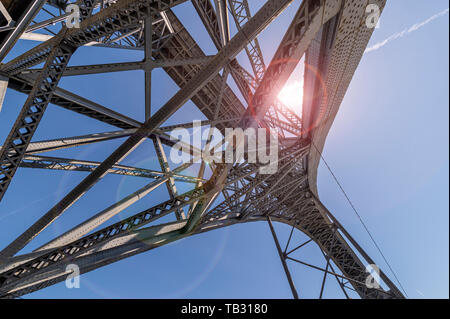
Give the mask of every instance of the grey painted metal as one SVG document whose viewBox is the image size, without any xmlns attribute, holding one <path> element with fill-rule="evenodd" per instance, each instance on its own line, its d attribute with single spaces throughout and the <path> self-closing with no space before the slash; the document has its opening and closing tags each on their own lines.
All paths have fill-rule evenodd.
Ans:
<svg viewBox="0 0 450 319">
<path fill-rule="evenodd" d="M 302 129 L 301 120 L 293 111 L 276 98 L 268 113 L 265 118 L 269 126 L 276 129 L 284 136 L 284 131 L 297 135 L 299 135 Z M 255 76 L 254 78 L 245 71 L 240 68 L 238 74 L 242 75 L 243 80 L 247 83 L 248 87 L 257 88 L 261 81 L 266 69 L 265 63 L 257 37 L 245 47 L 245 50 L 253 70 Z M 233 18 L 238 29 L 251 17 L 249 6 L 247 0 L 229 0 L 230 7 Z M 280 119 L 280 115 L 288 121 L 286 122 Z"/>
<path fill-rule="evenodd" d="M 0 202 L 3 197 L 21 161 L 49 103 L 52 97 L 60 79 L 72 55 L 77 47 L 64 39 L 69 31 L 65 26 L 55 38 L 54 47 L 50 50 L 43 69 L 37 78 L 32 90 L 29 95 L 0 152 Z M 81 17 L 85 19 L 88 18 L 92 10 L 93 0 L 81 0 L 87 8 Z"/>
<path fill-rule="evenodd" d="M 30 168 L 48 169 L 55 170 L 70 171 L 91 172 L 100 165 L 100 162 L 54 157 L 30 155 L 25 155 L 24 159 L 20 165 L 21 167 Z M 191 176 L 173 173 L 175 172 L 166 173 L 158 171 L 141 168 L 122 165 L 114 165 L 107 173 L 121 175 L 156 179 L 165 176 L 170 176 L 176 181 L 187 183 L 197 183 L 199 179 Z"/>
<path fill-rule="evenodd" d="M 53 92 L 60 78 L 63 71 L 75 49 L 69 45 L 61 42 L 51 52 L 43 71 L 39 76 L 30 94 L 0 152 L 0 200 L 2 199 L 21 161 L 43 115 L 53 94 Z"/>
<path fill-rule="evenodd" d="M 66 13 L 59 16 L 53 17 L 44 21 L 38 22 L 40 23 L 35 23 L 27 27 L 26 32 L 32 32 L 38 30 L 39 30 L 48 26 L 54 25 L 56 23 L 60 22 L 65 21 L 66 18 L 70 16 L 70 13 Z"/>
<path fill-rule="evenodd" d="M 77 75 L 130 70 L 150 70 L 155 67 L 162 67 L 181 89 L 172 99 L 151 117 L 148 110 L 144 124 L 53 85 L 49 102 L 126 130 L 119 134 L 133 134 L 104 163 L 30 155 L 27 147 L 19 166 L 91 172 L 83 182 L 2 252 L 0 264 L 0 295 L 7 297 L 20 296 L 63 280 L 67 274 L 65 265 L 76 262 L 83 273 L 188 236 L 239 223 L 271 220 L 291 225 L 301 231 L 319 246 L 327 261 L 325 269 L 288 256 L 309 241 L 288 251 L 290 238 L 283 253 L 275 239 L 282 262 L 289 259 L 325 272 L 319 297 L 323 297 L 326 275 L 334 275 L 347 298 L 345 279 L 362 298 L 403 298 L 402 294 L 382 271 L 380 275 L 388 290 L 367 288 L 364 283 L 366 277 L 365 264 L 374 262 L 321 203 L 316 195 L 314 173 L 317 157 L 311 149 L 311 138 L 321 145 L 371 33 L 355 21 L 361 21 L 366 13 L 358 1 L 320 0 L 304 0 L 267 70 L 255 36 L 291 1 L 268 1 L 252 19 L 246 1 L 229 1 L 231 13 L 239 31 L 228 43 L 226 32 L 228 23 L 223 10 L 225 1 L 215 0 L 217 11 L 208 0 L 194 0 L 194 5 L 219 52 L 216 56 L 206 56 L 169 7 L 184 1 L 166 1 L 122 0 L 115 3 L 105 0 L 98 14 L 83 20 L 81 30 L 70 30 L 60 37 L 75 48 L 96 41 L 110 47 L 118 46 L 147 49 L 146 60 L 139 62 L 70 67 L 57 75 Z M 259 164 L 212 165 L 213 176 L 207 181 L 203 179 L 204 163 L 196 177 L 180 175 L 181 171 L 169 171 L 162 144 L 171 146 L 176 143 L 166 134 L 173 126 L 160 127 L 189 98 L 208 119 L 201 125 L 215 125 L 220 130 L 232 126 L 259 126 L 276 128 L 280 135 L 279 172 L 273 175 L 260 175 Z M 37 252 L 11 257 L 81 196 L 100 178 L 109 173 L 152 178 L 156 180 L 45 245 Z M 303 119 L 276 100 L 277 92 L 283 85 L 305 51 L 307 61 L 319 69 L 333 98 L 327 100 L 304 101 Z M 45 60 L 59 42 L 51 39 L 0 67 L 0 73 L 9 79 L 9 87 L 28 94 L 38 82 L 37 74 L 44 72 L 28 68 Z M 89 234 L 99 225 L 162 184 L 167 184 L 170 200 Z M 116 164 L 148 136 L 154 141 L 162 171 L 157 172 Z M 47 150 L 105 140 L 114 136 L 114 132 L 108 137 L 77 137 L 66 140 L 45 141 L 45 145 L 28 144 L 36 150 Z M 188 219 L 142 228 L 168 214 L 179 219 L 183 207 L 190 207 Z M 240 66 L 234 56 L 245 48 L 255 76 Z M 226 81 L 229 71 L 249 106 L 246 110 Z M 181 195 L 177 195 L 174 180 L 195 183 L 195 189 Z M 319 91 L 317 81 L 305 70 L 305 89 Z M 152 31 L 145 35 L 144 19 L 151 19 Z M 316 118 L 325 119 L 323 126 L 311 127 Z M 220 193 L 224 194 L 224 200 L 210 209 Z M 369 0 L 383 6 L 385 1 Z M 285 138 L 285 132 L 297 136 Z"/>
<path fill-rule="evenodd" d="M 171 172 L 167 158 L 161 142 L 160 138 L 156 136 L 153 138 L 153 142 L 158 158 L 161 169 L 164 173 L 169 174 Z M 169 177 L 166 182 L 167 189 L 171 198 L 173 199 L 178 196 L 177 188 L 176 187 L 174 178 Z M 176 216 L 178 220 L 185 219 L 185 214 L 182 208 L 176 211 Z"/>
<path fill-rule="evenodd" d="M 62 138 L 50 140 L 33 142 L 29 143 L 29 144 L 24 154 L 34 154 L 62 149 L 105 141 L 129 136 L 133 134 L 137 129 L 128 129 L 128 130 L 100 133 L 90 134 L 81 136 Z M 0 150 L 2 149 L 0 146 Z"/>
<path fill-rule="evenodd" d="M 255 36 L 277 16 L 286 6 L 291 1 L 275 1 L 269 0 L 257 13 L 230 41 L 218 54 L 157 112 L 132 136 L 120 146 L 101 164 L 49 211 L 0 253 L 0 256 L 7 257 L 14 255 L 51 223 L 54 219 L 58 217 L 100 179 L 105 175 L 110 168 L 128 155 L 131 151 L 159 126 L 165 122 L 169 117 L 189 99 L 223 67 L 229 59 L 234 57 L 245 45 L 247 39 Z M 134 6 L 134 1 L 125 1 L 117 3 L 116 11 L 109 11 L 105 14 L 99 13 L 100 17 L 96 19 L 98 27 L 104 24 L 110 24 L 108 18 L 117 17 L 117 11 L 124 15 L 127 23 L 136 19 L 135 15 L 142 15 L 142 19 L 147 16 L 139 5 L 143 6 L 149 10 L 148 3 L 142 3 L 138 0 L 139 6 Z M 88 19 L 83 21 L 81 29 L 70 34 L 68 39 L 78 44 L 85 43 L 100 37 L 93 26 L 87 28 L 85 23 Z M 115 25 L 110 25 L 111 30 L 116 29 Z M 211 200 L 216 197 L 217 193 L 209 199 Z M 210 206 L 206 203 L 205 208 Z"/>
<path fill-rule="evenodd" d="M 250 62 L 257 82 L 261 81 L 262 78 L 265 72 L 265 65 L 261 49 L 257 38 L 256 38 L 249 42 L 245 49 Z M 230 9 L 236 25 L 239 30 L 251 17 L 250 9 L 247 0 L 228 0 Z"/>
<path fill-rule="evenodd" d="M 226 0 L 214 0 L 215 4 L 216 11 L 218 18 L 219 25 L 220 31 L 220 35 L 222 43 L 222 46 L 225 46 L 228 42 L 230 38 L 229 20 L 228 15 Z"/>
<path fill-rule="evenodd" d="M 294 299 L 299 299 L 298 294 L 293 281 L 288 267 L 282 251 L 277 237 L 271 221 L 270 217 L 266 217 L 273 237 L 276 245 L 277 251 L 279 255 L 281 261 L 287 278 L 289 283 L 290 288 L 293 295 Z"/>
<path fill-rule="evenodd" d="M 62 235 L 38 248 L 37 251 L 50 249 L 65 245 L 74 241 L 85 235 L 94 229 L 98 227 L 116 215 L 150 193 L 163 183 L 167 183 L 168 180 L 173 179 L 169 176 L 163 176 L 165 177 L 160 177 L 156 180 L 150 183 L 133 193 L 125 197 L 116 203 L 105 209 L 84 222 L 68 231 Z M 174 170 L 174 174 L 187 168 L 192 164 L 185 164 Z M 172 196 L 173 199 L 176 196 Z"/>
<path fill-rule="evenodd" d="M 186 0 L 169 0 L 165 1 L 161 0 L 143 1 L 145 0 L 127 0 L 115 3 L 96 14 L 96 15 L 85 20 L 80 24 L 80 28 L 72 28 L 63 36 L 64 40 L 77 47 L 93 42 L 110 35 L 125 28 L 139 25 L 139 20 L 151 15 L 157 20 L 159 13 L 185 1 Z M 0 66 L 0 70 L 11 75 L 15 74 L 27 68 L 31 67 L 40 63 L 47 58 L 53 46 L 58 42 L 58 38 L 52 38 L 5 64 Z"/>
<path fill-rule="evenodd" d="M 2 61 L 6 56 L 17 41 L 22 33 L 23 33 L 31 22 L 34 17 L 42 7 L 46 0 L 32 0 L 27 2 L 28 6 L 26 9 L 14 25 L 14 28 L 10 31 L 8 33 L 6 37 L 0 44 L 0 61 Z"/>
</svg>

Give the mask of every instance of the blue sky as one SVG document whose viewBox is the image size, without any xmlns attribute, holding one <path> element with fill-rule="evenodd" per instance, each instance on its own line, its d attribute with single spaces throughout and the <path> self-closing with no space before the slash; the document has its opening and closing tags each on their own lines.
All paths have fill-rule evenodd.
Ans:
<svg viewBox="0 0 450 319">
<path fill-rule="evenodd" d="M 364 55 L 351 83 L 328 137 L 323 154 L 397 274 L 410 298 L 449 298 L 448 173 L 449 154 L 448 145 L 448 54 L 448 12 L 418 29 Z M 291 298 L 290 292 L 267 224 L 262 222 L 234 226 L 192 237 L 113 264 L 82 276 L 80 289 L 68 289 L 61 283 L 23 298 Z M 0 206 L 0 244 L 5 246 L 52 206 L 84 177 L 85 173 L 20 169 Z M 60 86 L 141 121 L 144 115 L 144 96 L 143 73 L 137 72 L 64 78 Z M 107 176 L 23 250 L 28 252 L 147 183 L 145 179 Z M 390 0 L 368 46 L 374 45 L 449 8 L 447 0 Z M 382 269 L 394 280 L 386 265 L 326 168 L 320 164 L 318 180 L 319 193 L 323 202 Z M 33 140 L 38 140 L 116 130 L 112 127 L 50 105 Z M 117 51 L 91 47 L 79 49 L 71 60 L 72 65 L 141 60 L 141 52 Z M 259 38 L 267 64 L 301 1 L 296 0 Z M 322 273 L 296 264 L 289 265 L 301 297 L 315 298 L 319 295 Z M 174 9 L 206 54 L 214 54 L 215 50 L 199 20 L 193 13 L 190 2 Z M 103 161 L 123 140 L 109 142 L 49 153 L 49 155 Z M 0 139 L 4 141 L 26 97 L 9 89 L 0 117 Z M 154 111 L 172 96 L 177 87 L 162 70 L 154 70 L 152 95 Z M 156 169 L 158 165 L 151 143 L 145 142 L 122 163 Z M 111 220 L 111 223 L 169 198 L 165 187 L 161 187 Z M 204 117 L 191 103 L 187 103 L 169 122 L 180 123 Z M 320 251 L 313 245 L 309 244 L 298 253 L 298 257 L 315 265 L 325 266 Z M 325 298 L 342 297 L 333 277 L 328 277 Z M 22 40 L 10 57 L 37 43 Z M 291 230 L 283 225 L 275 224 L 283 243 Z M 307 238 L 298 232 L 293 239 L 297 244 Z M 261 2 L 250 1 L 252 12 L 256 12 Z M 301 71 L 297 70 L 293 78 L 301 78 Z"/>
</svg>

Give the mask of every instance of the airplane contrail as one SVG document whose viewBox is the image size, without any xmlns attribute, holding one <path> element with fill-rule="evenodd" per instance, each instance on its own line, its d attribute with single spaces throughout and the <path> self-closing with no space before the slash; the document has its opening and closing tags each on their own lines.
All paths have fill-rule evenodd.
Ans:
<svg viewBox="0 0 450 319">
<path fill-rule="evenodd" d="M 422 22 L 414 24 L 414 25 L 409 28 L 402 31 L 394 34 L 382 41 L 377 43 L 376 44 L 372 46 L 367 48 L 364 53 L 368 53 L 369 52 L 374 51 L 384 46 L 388 43 L 404 36 L 419 29 L 434 20 L 448 13 L 449 11 L 449 7 L 441 12 L 438 13 L 432 16 L 426 20 Z"/>
</svg>

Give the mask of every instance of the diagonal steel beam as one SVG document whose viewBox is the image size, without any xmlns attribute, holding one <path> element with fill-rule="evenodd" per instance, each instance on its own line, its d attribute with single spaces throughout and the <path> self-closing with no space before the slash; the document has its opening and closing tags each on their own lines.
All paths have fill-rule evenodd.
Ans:
<svg viewBox="0 0 450 319">
<path fill-rule="evenodd" d="M 129 71 L 139 70 L 143 70 L 147 63 L 141 61 L 139 62 L 129 62 L 106 64 L 101 64 L 67 67 L 62 76 L 73 76 L 105 73 Z M 198 57 L 181 59 L 163 60 L 154 60 L 148 63 L 153 68 L 158 68 L 188 65 L 195 64 L 204 64 L 210 61 L 213 56 L 206 56 L 204 57 Z M 42 69 L 28 69 L 21 72 L 21 74 L 33 76 L 33 75 L 41 73 Z"/>
<path fill-rule="evenodd" d="M 1 35 L 0 50 L 0 62 L 3 60 L 20 37 L 21 34 L 26 31 L 26 29 L 36 15 L 45 3 L 45 0 L 22 0 L 23 4 L 26 5 L 26 9 L 23 13 L 18 10 L 18 14 L 14 13 L 13 18 L 17 21 L 13 29 L 7 32 L 6 36 L 3 39 L 3 34 Z"/>
<path fill-rule="evenodd" d="M 37 251 L 45 250 L 65 245 L 78 239 L 101 225 L 147 195 L 161 185 L 167 182 L 172 177 L 168 176 L 162 176 L 133 193 L 125 197 L 116 203 L 98 213 L 81 224 L 74 227 L 60 236 L 38 248 Z M 186 169 L 192 164 L 184 164 L 174 170 L 173 173 L 177 173 Z M 175 204 L 180 204 L 180 201 Z M 173 196 L 172 199 L 176 197 L 177 196 Z"/>
<path fill-rule="evenodd" d="M 253 38 L 271 22 L 292 0 L 287 0 L 281 1 L 269 0 L 258 12 L 230 41 L 219 53 L 157 112 L 148 120 L 144 124 L 137 132 L 126 141 L 78 185 L 57 204 L 1 252 L 0 256 L 5 257 L 10 257 L 20 250 L 55 219 L 59 216 L 78 199 L 101 178 L 103 177 L 112 166 L 119 162 L 131 152 L 145 137 L 154 132 L 154 130 L 162 124 L 186 102 L 204 85 L 210 80 L 225 66 L 228 61 L 240 52 L 245 45 L 249 38 Z M 70 37 L 73 42 L 79 39 L 79 43 L 83 43 L 99 36 L 94 32 L 95 28 L 90 27 L 89 36 L 85 34 L 81 40 L 81 32 L 75 34 Z M 190 216 L 189 225 L 196 224 L 201 216 L 195 213 Z M 199 205 L 205 208 L 209 207 L 210 203 L 217 196 L 217 192 L 203 205 Z M 88 19 L 83 22 L 90 22 Z M 129 10 L 125 12 L 129 15 Z M 131 1 L 123 1 L 127 3 Z"/>
<path fill-rule="evenodd" d="M 139 21 L 145 19 L 148 15 L 157 20 L 160 15 L 160 11 L 168 10 L 170 8 L 186 1 L 187 0 L 122 0 L 102 10 L 98 13 L 86 19 L 80 24 L 80 28 L 72 28 L 64 36 L 64 40 L 77 47 L 96 41 L 103 37 L 124 29 L 140 25 Z M 0 66 L 0 70 L 11 75 L 16 74 L 25 69 L 38 64 L 47 58 L 53 47 L 58 43 L 59 39 L 52 38 L 7 63 Z"/>
<path fill-rule="evenodd" d="M 154 137 L 153 142 L 158 158 L 161 169 L 164 173 L 169 174 L 171 172 L 167 158 L 163 146 L 159 137 Z M 174 179 L 170 177 L 166 181 L 166 186 L 170 196 L 172 199 L 179 195 L 178 194 Z M 182 208 L 176 211 L 176 215 L 178 220 L 185 219 L 185 214 Z"/>
<path fill-rule="evenodd" d="M 57 150 L 78 146 L 100 142 L 129 136 L 133 134 L 137 129 L 129 129 L 127 130 L 101 133 L 97 133 L 80 136 L 73 137 L 61 138 L 50 140 L 38 141 L 30 143 L 29 144 L 25 152 L 27 154 L 33 154 Z M 0 151 L 2 148 L 0 146 Z"/>
<path fill-rule="evenodd" d="M 76 46 L 72 43 L 68 42 L 65 38 L 69 31 L 65 26 L 55 38 L 54 46 L 50 50 L 49 55 L 42 71 L 37 78 L 29 95 L 0 152 L 0 202 L 10 184 L 21 161 L 50 101 L 61 77 L 72 55 L 76 51 Z M 79 0 L 84 3 L 86 9 L 83 13 L 82 18 L 84 19 L 88 18 L 93 8 L 93 0 Z"/>
<path fill-rule="evenodd" d="M 338 12 L 340 8 L 340 0 L 335 0 L 319 1 L 309 0 L 302 3 L 275 54 L 273 59 L 252 99 L 251 103 L 244 114 L 245 118 L 241 121 L 239 126 L 244 128 L 251 127 L 258 127 L 263 121 L 267 109 L 275 99 L 278 93 L 277 89 L 281 88 L 287 80 L 289 76 L 295 68 L 298 62 L 308 47 L 310 42 L 321 26 Z M 212 181 L 218 188 L 223 183 L 231 165 L 225 167 L 219 167 L 213 175 Z"/>
<path fill-rule="evenodd" d="M 170 243 L 178 238 L 173 233 L 179 233 L 187 221 L 178 221 L 176 222 L 148 227 L 125 235 L 117 241 L 112 241 L 107 245 L 103 245 L 96 249 L 90 253 L 86 254 L 72 256 L 66 253 L 64 258 L 59 262 L 38 272 L 34 272 L 24 280 L 20 281 L 16 281 L 0 289 L 0 298 L 8 298 L 15 297 L 35 291 L 56 283 L 65 279 L 71 273 L 66 270 L 67 263 L 74 263 L 79 266 L 81 274 L 91 271 L 109 264 L 161 246 Z"/>
<path fill-rule="evenodd" d="M 66 43 L 62 43 L 53 49 L 44 68 L 44 70 L 38 78 L 14 125 L 5 142 L 0 152 L 0 200 L 2 199 L 18 167 L 39 124 L 62 74 L 71 56 L 76 49 Z"/>
<path fill-rule="evenodd" d="M 286 259 L 285 256 L 282 251 L 271 220 L 270 217 L 267 217 L 267 221 L 274 240 L 276 245 L 277 251 L 279 255 L 281 261 L 292 293 L 294 299 L 299 299 L 298 293 L 295 286 L 291 275 L 288 267 L 286 263 Z"/>
<path fill-rule="evenodd" d="M 252 98 L 251 104 L 247 110 L 247 116 L 252 115 L 254 119 L 248 117 L 243 124 L 242 127 L 253 126 L 262 121 L 269 107 L 275 100 L 279 92 L 286 82 L 296 67 L 301 58 L 308 48 L 312 40 L 323 24 L 325 23 L 339 12 L 341 0 L 326 0 L 318 1 L 308 0 L 303 1 L 293 20 L 281 42 L 256 91 Z"/>
<path fill-rule="evenodd" d="M 229 20 L 227 7 L 226 0 L 214 0 L 219 24 L 220 34 L 222 45 L 223 46 L 225 46 L 228 42 L 230 38 Z"/>
<path fill-rule="evenodd" d="M 257 82 L 260 82 L 264 74 L 265 70 L 265 65 L 261 49 L 257 38 L 254 38 L 245 48 L 245 50 L 250 62 Z M 247 0 L 228 0 L 229 6 L 234 20 L 237 28 L 240 29 L 242 25 L 251 18 L 251 14 Z"/>
<path fill-rule="evenodd" d="M 117 246 L 117 243 L 122 244 L 129 239 L 136 238 L 135 230 L 161 217 L 165 216 L 178 210 L 182 207 L 199 200 L 207 195 L 203 187 L 199 187 L 153 207 L 104 228 L 82 238 L 76 238 L 77 232 L 74 233 L 73 241 L 66 243 L 62 246 L 22 255 L 8 259 L 1 267 L 0 284 L 0 291 L 13 282 L 16 283 L 23 281 L 47 268 L 51 268 L 67 261 L 66 257 L 70 259 L 78 256 L 90 254 L 93 250 L 97 251 Z M 233 172 L 236 179 L 240 173 L 243 178 L 247 173 L 245 172 Z M 190 164 L 183 164 L 178 170 L 182 170 Z M 71 236 L 63 236 L 65 242 Z M 147 187 L 145 187 L 141 190 L 146 191 Z M 115 209 L 115 204 L 110 208 Z M 183 221 L 183 226 L 187 221 Z M 177 234 L 178 237 L 183 234 Z M 230 185 L 233 181 L 228 182 Z M 109 209 L 104 212 L 108 213 Z M 99 215 L 94 218 L 98 219 Z"/>
<path fill-rule="evenodd" d="M 20 166 L 27 168 L 33 168 L 57 170 L 70 171 L 91 172 L 100 165 L 100 162 L 54 157 L 30 155 L 26 155 Z M 122 165 L 115 165 L 107 172 L 110 174 L 141 177 L 146 178 L 152 178 L 154 179 L 166 176 L 166 177 L 170 176 L 176 181 L 188 183 L 197 183 L 199 179 L 188 175 L 176 174 L 173 172 L 167 173 L 141 168 Z"/>
</svg>

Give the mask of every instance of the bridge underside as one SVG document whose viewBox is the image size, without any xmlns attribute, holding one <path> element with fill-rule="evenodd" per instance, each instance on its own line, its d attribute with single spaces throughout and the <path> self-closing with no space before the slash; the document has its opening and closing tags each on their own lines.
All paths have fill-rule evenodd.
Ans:
<svg viewBox="0 0 450 319">
<path fill-rule="evenodd" d="M 8 88 L 27 94 L 28 98 L 0 151 L 0 199 L 7 200 L 6 191 L 18 167 L 89 172 L 87 177 L 56 205 L 0 252 L 0 296 L 11 299 L 66 280 L 68 273 L 65 266 L 75 262 L 84 273 L 188 236 L 239 223 L 271 220 L 290 225 L 310 237 L 338 269 L 324 271 L 340 279 L 341 287 L 345 290 L 344 280 L 363 298 L 403 298 L 402 294 L 382 271 L 382 288 L 368 288 L 365 283 L 367 277 L 366 264 L 375 264 L 343 227 L 320 202 L 317 190 L 317 169 L 326 137 L 373 30 L 365 25 L 367 4 L 377 4 L 382 11 L 386 0 L 351 1 L 331 0 L 303 0 L 270 63 L 266 66 L 257 38 L 258 34 L 293 1 L 268 0 L 253 17 L 246 1 L 192 0 L 193 5 L 218 51 L 215 56 L 207 56 L 171 9 L 186 1 L 140 0 L 103 1 L 102 5 L 93 0 L 79 1 L 82 21 L 79 28 L 70 29 L 63 25 L 56 35 L 35 32 L 66 20 L 57 15 L 31 25 L 32 17 L 43 7 L 66 9 L 66 1 L 51 0 L 44 5 L 43 1 L 28 1 L 22 15 L 12 14 L 18 28 L 2 32 L 2 60 L 18 39 L 44 39 L 40 45 L 0 65 L 0 75 L 8 80 Z M 252 163 L 219 164 L 202 162 L 197 176 L 184 176 L 188 163 L 171 171 L 163 146 L 174 146 L 164 122 L 188 100 L 192 101 L 208 120 L 202 124 L 214 126 L 222 132 L 228 127 L 262 127 L 275 129 L 279 138 L 278 172 L 267 176 L 259 172 L 261 165 Z M 60 77 L 125 71 L 142 70 L 146 76 L 146 118 L 140 122 L 58 87 Z M 44 229 L 60 216 L 101 178 L 110 173 L 148 178 L 149 184 L 80 224 L 32 252 L 17 254 Z M 44 141 L 30 142 L 49 103 L 117 127 L 120 131 Z M 67 67 L 68 62 L 78 48 L 85 45 L 145 51 L 145 60 L 135 62 Z M 42 156 L 38 153 L 110 140 L 119 137 L 129 138 L 103 162 Z M 300 117 L 278 100 L 277 94 L 288 80 L 303 56 L 305 60 L 303 109 Z M 151 70 L 161 67 L 181 89 L 151 117 Z M 160 160 L 161 172 L 120 165 L 120 161 L 145 139 L 150 139 Z M 167 188 L 170 199 L 111 225 L 100 229 L 101 225 L 161 185 Z M 235 57 L 245 50 L 252 69 L 247 71 Z M 177 193 L 175 181 L 193 184 L 192 190 L 182 194 Z M 157 224 L 158 218 L 174 215 L 174 222 Z M 227 82 L 228 76 L 233 79 L 240 93 L 234 92 Z M 237 33 L 231 36 L 229 23 L 235 22 Z M 7 11 L 20 1 L 13 0 L 5 4 Z M 211 178 L 203 178 L 208 164 L 212 172 Z M 44 62 L 43 68 L 33 67 Z M 285 250 L 283 258 L 289 258 Z"/>
</svg>

